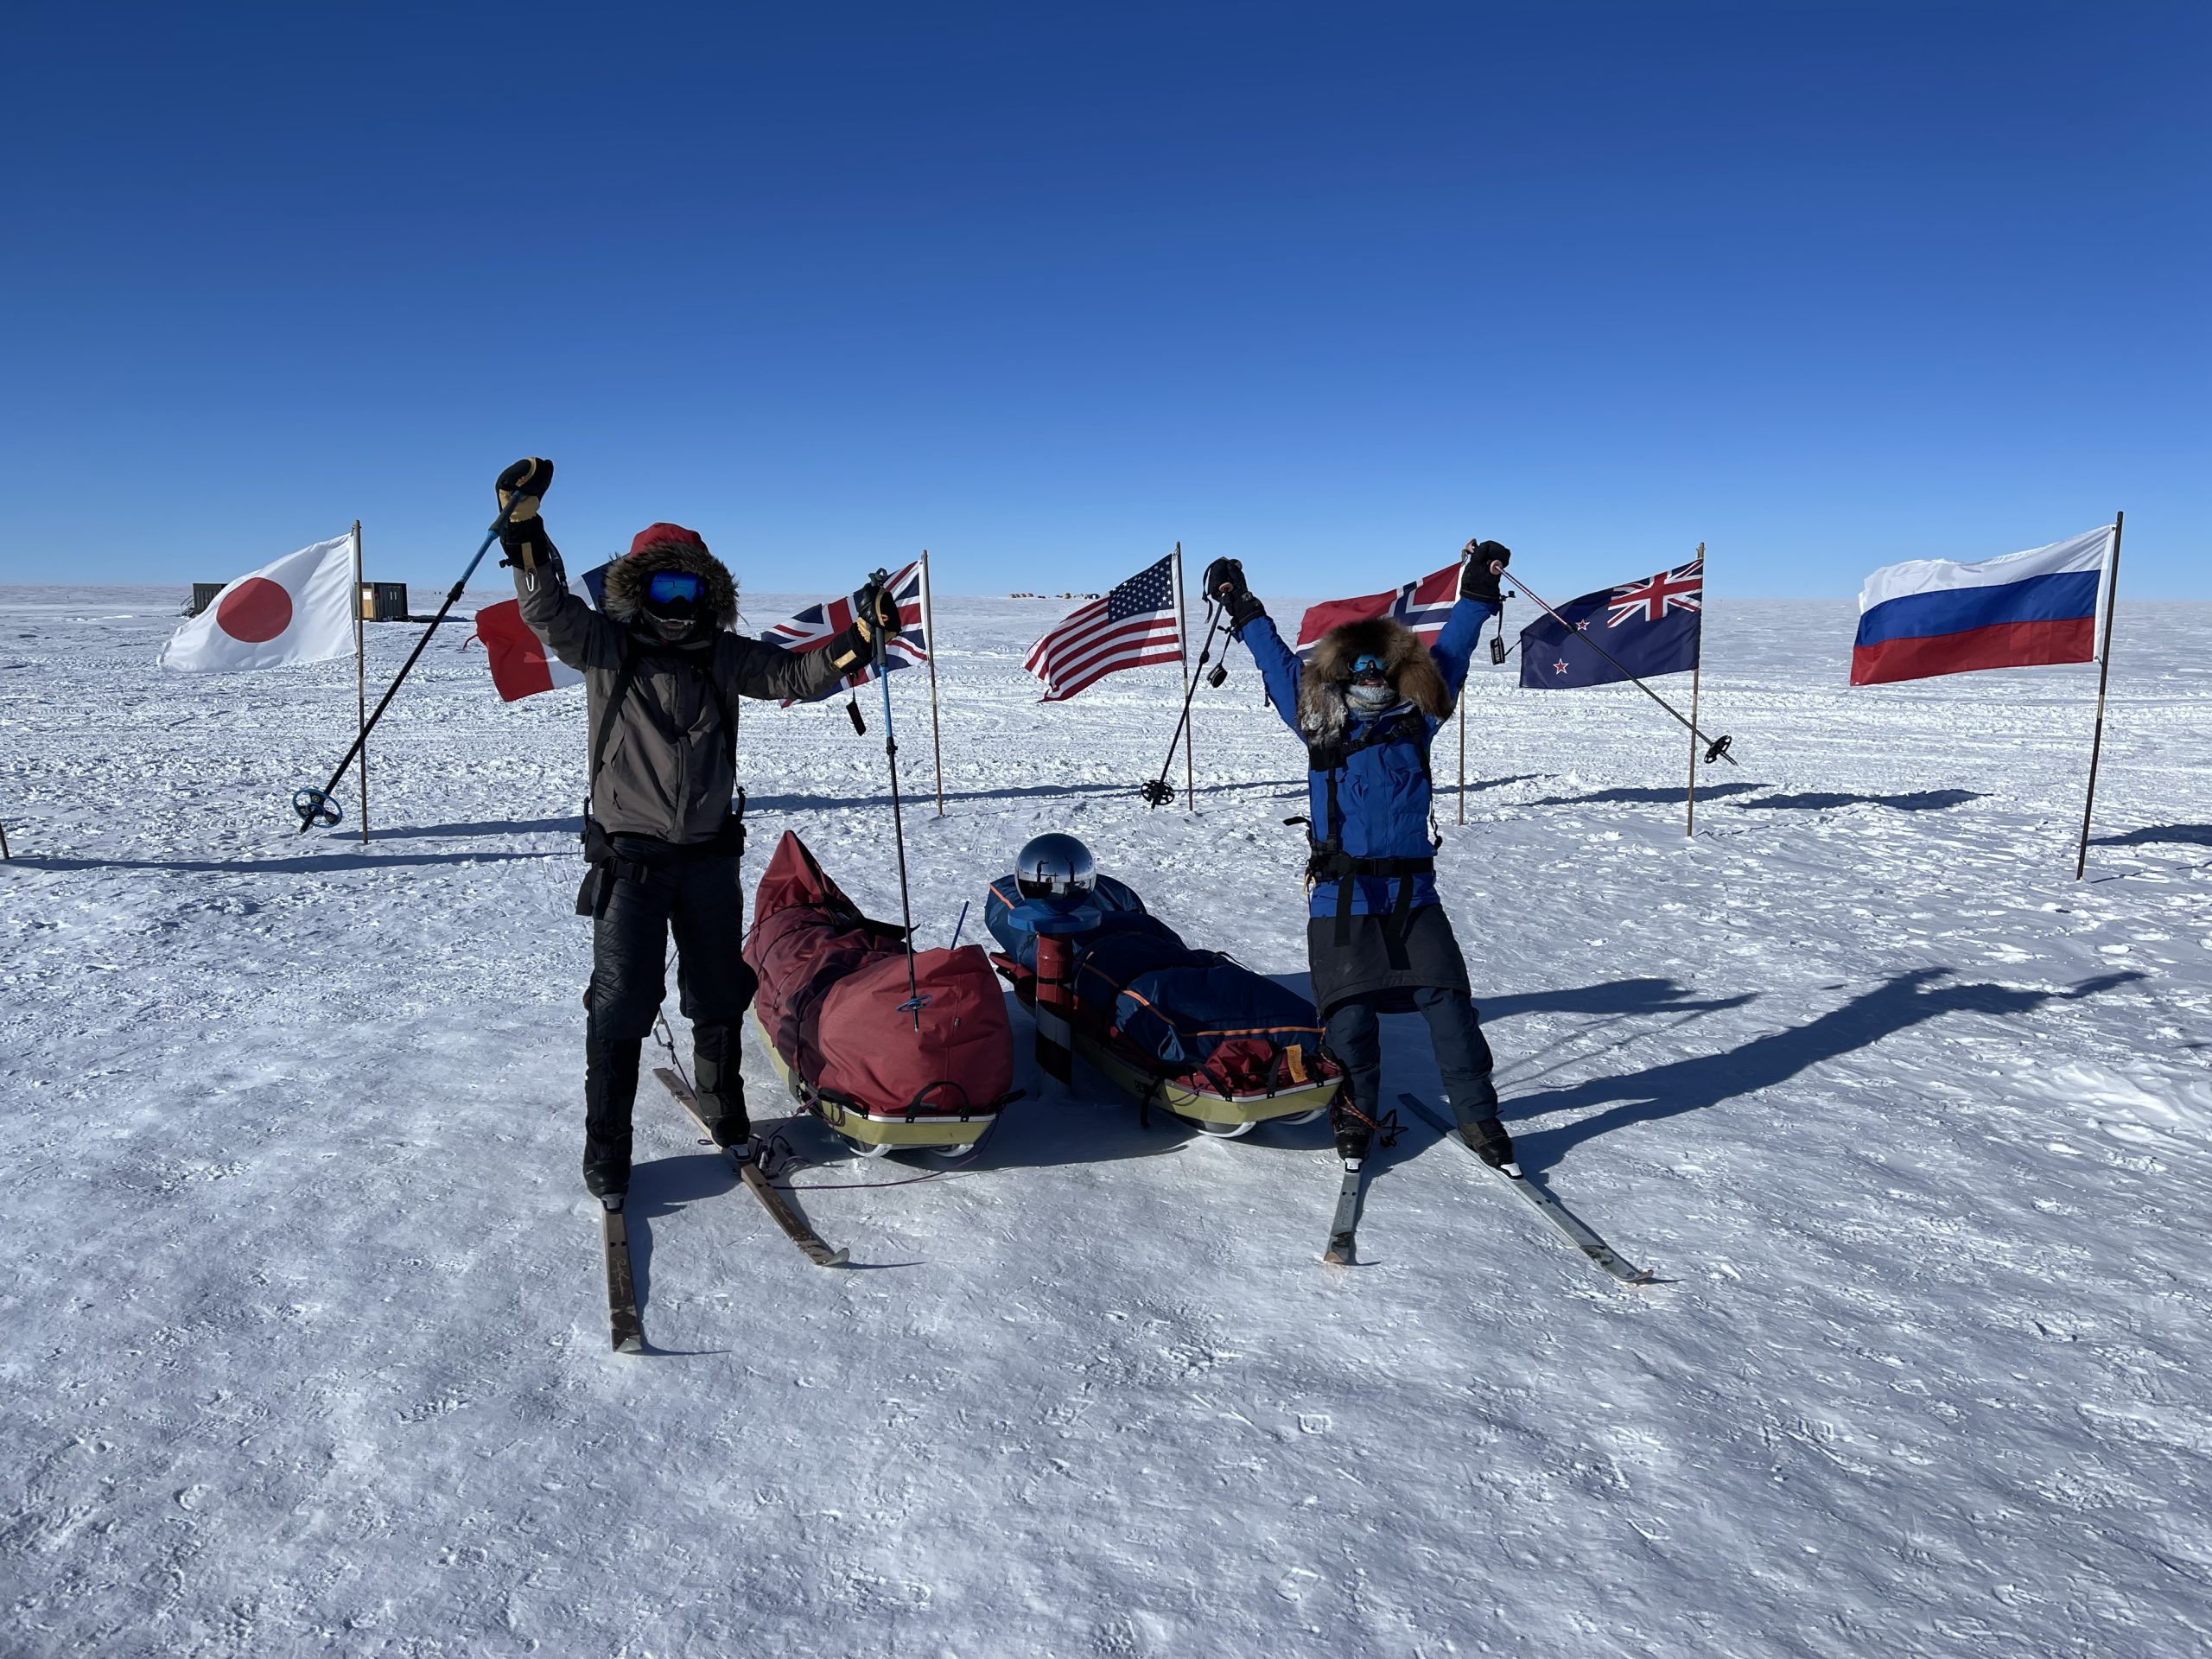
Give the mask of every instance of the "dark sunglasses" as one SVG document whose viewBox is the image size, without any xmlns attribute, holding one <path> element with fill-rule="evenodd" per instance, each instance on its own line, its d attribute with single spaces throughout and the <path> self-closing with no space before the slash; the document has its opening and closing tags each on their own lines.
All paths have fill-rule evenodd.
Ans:
<svg viewBox="0 0 2212 1659">
<path fill-rule="evenodd" d="M 1356 681 L 1382 683 L 1388 681 L 1388 670 L 1382 659 L 1372 654 L 1363 654 L 1354 659 L 1351 668 L 1351 677 Z"/>
</svg>

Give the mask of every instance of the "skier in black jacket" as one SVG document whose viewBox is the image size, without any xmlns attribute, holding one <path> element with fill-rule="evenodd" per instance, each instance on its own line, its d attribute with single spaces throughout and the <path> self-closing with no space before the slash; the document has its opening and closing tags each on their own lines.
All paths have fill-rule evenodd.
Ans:
<svg viewBox="0 0 2212 1659">
<path fill-rule="evenodd" d="M 821 650 L 800 654 L 728 632 L 738 612 L 735 581 L 695 531 L 664 522 L 647 527 L 607 573 L 602 611 L 573 594 L 538 511 L 553 466 L 535 457 L 509 466 L 496 484 L 505 522 L 500 533 L 524 620 L 558 658 L 587 677 L 590 759 L 584 837 L 588 869 L 576 909 L 594 918 L 594 969 L 587 995 L 585 1185 L 603 1199 L 626 1192 L 632 1159 L 631 1117 L 643 1043 L 665 995 L 664 961 L 671 929 L 677 950 L 680 1007 L 692 1024 L 697 1101 L 715 1141 L 741 1147 L 751 1136 L 741 1077 L 740 1020 L 757 986 L 742 958 L 741 809 L 734 810 L 739 697 L 811 700 L 868 661 L 878 630 L 899 630 L 897 601 L 871 582 L 852 626 Z"/>
</svg>

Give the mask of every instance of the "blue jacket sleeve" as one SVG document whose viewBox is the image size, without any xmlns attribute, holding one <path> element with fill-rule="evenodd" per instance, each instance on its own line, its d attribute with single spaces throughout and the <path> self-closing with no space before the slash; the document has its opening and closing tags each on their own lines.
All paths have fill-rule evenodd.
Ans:
<svg viewBox="0 0 2212 1659">
<path fill-rule="evenodd" d="M 1269 702 L 1294 734 L 1298 733 L 1297 702 L 1300 664 L 1294 652 L 1283 642 L 1271 619 L 1262 615 L 1246 625 L 1240 636 L 1251 653 L 1263 679 Z"/>
<path fill-rule="evenodd" d="M 1430 651 L 1455 699 L 1461 690 L 1484 623 L 1503 607 L 1464 597 L 1459 599 Z"/>
</svg>

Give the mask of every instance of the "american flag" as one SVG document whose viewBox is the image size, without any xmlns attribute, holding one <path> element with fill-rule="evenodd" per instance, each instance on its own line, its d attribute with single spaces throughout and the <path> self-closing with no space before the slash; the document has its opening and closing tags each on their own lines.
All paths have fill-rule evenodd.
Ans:
<svg viewBox="0 0 2212 1659">
<path fill-rule="evenodd" d="M 1179 661 L 1183 655 L 1173 582 L 1173 558 L 1170 555 L 1117 586 L 1102 599 L 1093 601 L 1067 615 L 1033 646 L 1025 662 L 1025 669 L 1045 683 L 1045 702 L 1067 700 L 1109 673 L 1141 665 Z"/>
<path fill-rule="evenodd" d="M 1346 623 L 1388 614 L 1416 633 L 1424 645 L 1433 645 L 1445 626 L 1458 599 L 1461 566 L 1457 563 L 1389 592 L 1322 603 L 1308 608 L 1301 620 L 1297 651 L 1303 658 L 1331 629 Z"/>
<path fill-rule="evenodd" d="M 857 589 L 853 594 L 820 601 L 763 630 L 761 639 L 796 652 L 820 650 L 852 625 L 860 596 Z M 887 642 L 887 671 L 928 663 L 931 646 L 926 632 L 921 600 L 920 563 L 918 560 L 889 576 L 886 584 L 899 603 L 902 631 Z M 857 671 L 841 683 L 858 687 L 874 678 L 872 665 Z M 835 683 L 823 696 L 833 695 L 840 687 Z"/>
</svg>

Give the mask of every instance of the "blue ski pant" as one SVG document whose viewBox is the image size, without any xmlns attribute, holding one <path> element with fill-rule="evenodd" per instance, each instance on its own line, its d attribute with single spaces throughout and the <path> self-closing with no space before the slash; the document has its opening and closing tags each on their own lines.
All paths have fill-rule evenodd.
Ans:
<svg viewBox="0 0 2212 1659">
<path fill-rule="evenodd" d="M 1469 993 L 1452 988 L 1423 986 L 1405 994 L 1428 1025 L 1435 1060 L 1454 1116 L 1461 1124 L 1496 1116 L 1498 1097 L 1492 1082 L 1493 1055 L 1480 1029 L 1478 1012 Z M 1374 1000 L 1357 997 L 1338 1003 L 1325 1020 L 1324 1048 L 1345 1069 L 1354 1103 L 1371 1118 L 1382 1116 L 1379 1016 Z"/>
</svg>

